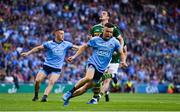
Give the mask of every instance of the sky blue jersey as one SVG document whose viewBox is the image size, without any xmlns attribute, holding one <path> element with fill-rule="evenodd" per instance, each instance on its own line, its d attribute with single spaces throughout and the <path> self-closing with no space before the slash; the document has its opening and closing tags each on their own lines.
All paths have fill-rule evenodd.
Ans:
<svg viewBox="0 0 180 112">
<path fill-rule="evenodd" d="M 114 37 L 110 38 L 112 39 L 106 40 L 102 40 L 104 39 L 98 36 L 97 36 L 95 37 L 94 37 L 88 41 L 87 45 L 93 49 L 93 53 L 92 54 L 89 58 L 87 62 L 89 63 L 87 64 L 93 64 L 99 72 L 103 73 L 106 69 L 108 65 L 111 60 L 112 56 L 114 52 L 114 51 L 118 51 L 121 47 L 121 46 L 118 40 Z"/>
<path fill-rule="evenodd" d="M 68 49 L 72 48 L 73 44 L 67 41 L 63 41 L 59 43 L 54 41 L 46 41 L 48 42 L 44 42 L 43 45 L 45 49 L 45 60 L 44 65 L 46 65 L 54 68 L 61 69 L 62 69 L 62 68 L 64 61 L 66 53 Z"/>
</svg>

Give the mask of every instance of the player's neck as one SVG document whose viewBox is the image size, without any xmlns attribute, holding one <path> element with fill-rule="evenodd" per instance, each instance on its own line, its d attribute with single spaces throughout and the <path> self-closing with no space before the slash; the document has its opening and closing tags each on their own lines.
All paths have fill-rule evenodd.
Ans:
<svg viewBox="0 0 180 112">
<path fill-rule="evenodd" d="M 60 40 L 56 38 L 54 40 L 56 43 L 60 43 L 64 40 Z"/>
<path fill-rule="evenodd" d="M 107 41 L 111 39 L 112 38 L 105 38 L 105 35 L 102 34 L 101 37 L 104 41 Z"/>
<path fill-rule="evenodd" d="M 104 20 L 106 21 L 102 21 L 101 24 L 104 26 L 107 22 L 108 24 L 108 20 Z"/>
</svg>

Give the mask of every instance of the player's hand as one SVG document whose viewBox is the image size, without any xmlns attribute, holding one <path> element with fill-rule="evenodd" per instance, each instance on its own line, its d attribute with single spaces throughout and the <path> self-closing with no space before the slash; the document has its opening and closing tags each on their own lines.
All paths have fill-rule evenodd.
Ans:
<svg viewBox="0 0 180 112">
<path fill-rule="evenodd" d="M 129 67 L 128 66 L 126 62 L 121 62 L 120 65 L 120 67 L 125 68 Z"/>
<path fill-rule="evenodd" d="M 30 54 L 27 52 L 23 52 L 22 54 L 21 52 L 21 56 L 28 56 Z"/>
<path fill-rule="evenodd" d="M 76 58 L 73 56 L 70 57 L 66 60 L 69 62 L 71 62 Z"/>
</svg>

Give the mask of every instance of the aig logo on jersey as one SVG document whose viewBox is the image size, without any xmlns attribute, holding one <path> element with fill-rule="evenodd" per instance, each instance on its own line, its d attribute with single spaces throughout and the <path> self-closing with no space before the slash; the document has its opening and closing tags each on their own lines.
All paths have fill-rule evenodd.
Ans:
<svg viewBox="0 0 180 112">
<path fill-rule="evenodd" d="M 53 53 L 56 55 L 62 55 L 63 53 L 63 51 L 61 50 L 56 49 L 52 51 L 54 52 Z"/>
<path fill-rule="evenodd" d="M 96 51 L 97 55 L 109 57 L 110 55 L 110 51 L 106 50 L 98 50 Z"/>
</svg>

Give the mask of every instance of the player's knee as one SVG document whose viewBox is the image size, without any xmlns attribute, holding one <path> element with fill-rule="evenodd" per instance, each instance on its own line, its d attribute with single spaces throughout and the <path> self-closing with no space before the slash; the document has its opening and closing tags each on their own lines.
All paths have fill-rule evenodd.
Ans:
<svg viewBox="0 0 180 112">
<path fill-rule="evenodd" d="M 35 81 L 36 82 L 41 82 L 41 79 L 40 78 L 36 78 Z"/>
<path fill-rule="evenodd" d="M 35 80 L 35 81 L 40 82 L 44 79 L 43 76 L 37 76 Z"/>
<path fill-rule="evenodd" d="M 55 83 L 55 81 L 53 80 L 49 80 L 49 85 L 54 85 Z"/>
<path fill-rule="evenodd" d="M 103 84 L 104 82 L 104 84 L 108 83 L 110 79 L 105 79 L 107 80 L 104 80 Z"/>
</svg>

